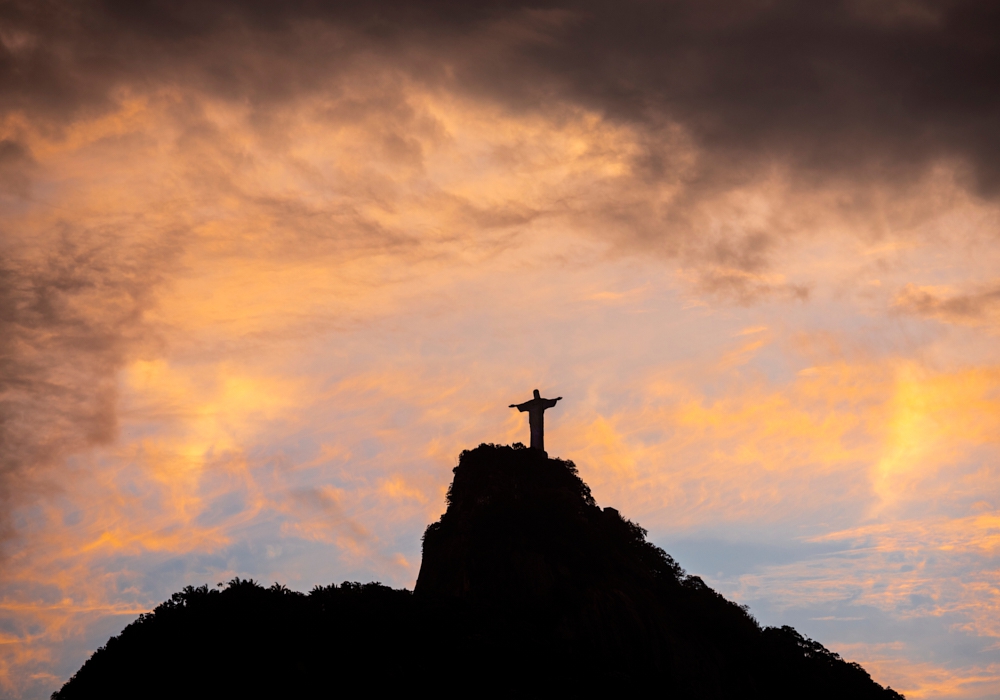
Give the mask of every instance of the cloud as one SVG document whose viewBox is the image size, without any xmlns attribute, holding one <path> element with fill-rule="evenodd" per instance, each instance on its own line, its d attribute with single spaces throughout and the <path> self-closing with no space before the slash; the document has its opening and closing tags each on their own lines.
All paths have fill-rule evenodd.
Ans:
<svg viewBox="0 0 1000 700">
<path fill-rule="evenodd" d="M 283 534 L 290 534 L 305 539 L 332 542 L 336 541 L 340 544 L 354 550 L 362 550 L 366 541 L 372 536 L 362 525 L 344 516 L 340 502 L 344 496 L 337 489 L 327 486 L 318 488 L 309 487 L 297 489 L 290 494 L 289 512 L 298 515 L 295 519 L 283 525 Z"/>
<path fill-rule="evenodd" d="M 981 195 L 994 198 L 1000 190 L 995 123 L 1000 107 L 994 36 L 1000 17 L 989 2 L 826 3 L 786 0 L 767 3 L 732 2 L 520 4 L 514 3 L 366 3 L 365 8 L 295 2 L 267 6 L 223 1 L 211 3 L 91 2 L 68 9 L 37 2 L 8 5 L 3 108 L 7 114 L 26 113 L 59 127 L 88 114 L 115 109 L 125 93 L 144 93 L 161 85 L 249 107 L 255 124 L 276 138 L 283 108 L 312 96 L 330 95 L 334 121 L 406 113 L 405 103 L 391 97 L 399 84 L 494 105 L 525 118 L 584 110 L 634 133 L 634 143 L 625 158 L 631 187 L 640 184 L 645 202 L 603 203 L 599 210 L 623 244 L 675 254 L 698 246 L 705 229 L 701 210 L 782 170 L 783 178 L 796 193 L 833 187 L 851 209 L 879 210 L 871 194 L 881 186 L 909 189 L 932 167 L 947 162 Z M 761 272 L 796 220 L 773 216 L 707 246 L 716 263 L 748 273 Z M 380 156 L 402 168 L 421 163 L 427 152 L 406 130 L 389 129 L 381 136 Z M 358 75 L 387 89 L 372 101 L 357 101 L 344 91 L 345 80 Z"/>
<path fill-rule="evenodd" d="M 757 274 L 738 268 L 729 268 L 713 266 L 705 266 L 697 270 L 688 272 L 688 276 L 694 277 L 695 289 L 714 296 L 741 304 L 749 305 L 768 298 L 776 298 L 807 300 L 809 296 L 809 289 L 807 285 L 787 282 L 784 275 L 775 273 Z"/>
<path fill-rule="evenodd" d="M 895 521 L 824 534 L 807 541 L 839 545 L 836 551 L 819 552 L 794 563 L 763 566 L 761 570 L 724 583 L 738 599 L 750 602 L 751 608 L 769 604 L 786 616 L 792 611 L 835 610 L 842 614 L 808 618 L 817 621 L 870 621 L 854 626 L 848 640 L 830 646 L 847 658 L 861 662 L 882 684 L 888 683 L 910 697 L 983 698 L 1000 685 L 1000 667 L 990 653 L 1000 633 L 996 620 L 1000 602 L 995 565 L 1000 537 L 996 515 L 982 516 Z M 978 652 L 961 659 L 950 659 L 939 650 L 959 643 L 975 648 Z M 894 642 L 878 641 L 892 638 L 891 627 L 908 623 L 921 631 Z M 939 626 L 935 633 L 929 632 L 928 624 Z"/>
<path fill-rule="evenodd" d="M 17 140 L 7 138 L 0 140 L 0 194 L 10 194 L 22 198 L 27 198 L 30 188 L 30 176 L 35 163 L 28 149 Z"/>
<path fill-rule="evenodd" d="M 3 358 L 3 370 L 0 374 L 0 441 L 5 445 L 0 458 L 0 533 L 9 537 L 13 493 L 30 492 L 45 485 L 26 478 L 29 473 L 37 474 L 84 447 L 112 442 L 117 433 L 115 372 L 128 355 L 156 343 L 140 319 L 150 302 L 149 287 L 159 267 L 169 256 L 169 250 L 145 250 L 122 237 L 120 231 L 84 232 L 67 225 L 54 236 L 51 247 L 40 251 L 8 244 L 4 264 L 0 271 L 0 354 Z"/>
<path fill-rule="evenodd" d="M 971 326 L 1000 326 L 1000 284 L 979 285 L 971 289 L 957 290 L 950 286 L 920 286 L 909 283 L 898 293 L 893 301 L 894 308 L 906 313 L 935 319 L 944 323 Z"/>
</svg>

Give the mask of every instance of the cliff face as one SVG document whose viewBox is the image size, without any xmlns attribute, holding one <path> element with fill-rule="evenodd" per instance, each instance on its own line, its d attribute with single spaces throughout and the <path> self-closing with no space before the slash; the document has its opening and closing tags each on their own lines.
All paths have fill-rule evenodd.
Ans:
<svg viewBox="0 0 1000 700">
<path fill-rule="evenodd" d="M 534 676 L 559 678 L 561 683 L 570 683 L 581 677 L 600 684 L 611 681 L 634 683 L 651 676 L 670 677 L 675 645 L 670 637 L 666 613 L 655 592 L 665 585 L 678 586 L 682 573 L 679 566 L 663 552 L 645 541 L 643 529 L 621 518 L 616 510 L 599 508 L 571 462 L 549 459 L 539 450 L 484 445 L 462 454 L 448 497 L 448 511 L 425 531 L 422 563 L 414 594 L 419 599 L 458 599 L 469 607 L 479 634 L 487 642 L 489 657 L 500 657 L 517 648 L 517 667 Z"/>
<path fill-rule="evenodd" d="M 572 655 L 601 653 L 606 664 L 609 653 L 624 662 L 658 668 L 670 657 L 664 609 L 656 594 L 661 587 L 680 585 L 682 570 L 668 555 L 645 541 L 645 532 L 610 509 L 599 508 L 571 462 L 549 459 L 538 450 L 485 445 L 463 454 L 448 495 L 448 509 L 439 522 L 429 526 L 424 536 L 423 559 L 414 593 L 419 597 L 456 598 L 471 605 L 489 638 L 502 639 L 513 636 L 547 648 L 545 652 Z"/>
<path fill-rule="evenodd" d="M 483 444 L 462 454 L 448 496 L 447 513 L 426 529 L 422 564 L 415 590 L 416 598 L 462 601 L 470 607 L 480 635 L 501 649 L 516 645 L 531 659 L 559 660 L 535 671 L 602 683 L 642 687 L 654 683 L 665 696 L 711 698 L 797 696 L 807 687 L 809 697 L 893 698 L 899 695 L 876 684 L 860 666 L 850 664 L 789 628 L 761 628 L 745 609 L 715 593 L 697 577 L 686 576 L 680 566 L 659 548 L 646 541 L 646 532 L 611 508 L 599 508 L 571 462 L 550 459 L 541 451 Z"/>
<path fill-rule="evenodd" d="M 761 628 L 745 610 L 715 593 L 696 577 L 689 577 L 666 553 L 645 540 L 645 531 L 610 508 L 600 509 L 570 462 L 548 459 L 544 453 L 524 448 L 484 445 L 462 454 L 441 520 L 426 528 L 424 557 L 414 593 L 373 584 L 318 587 L 308 594 L 236 580 L 219 590 L 189 587 L 135 622 L 93 656 L 53 698 L 297 697 L 406 692 L 424 688 L 438 695 L 534 696 L 542 692 L 627 695 L 652 693 L 664 698 L 900 698 L 894 691 L 882 688 L 863 671 L 789 628 Z"/>
</svg>

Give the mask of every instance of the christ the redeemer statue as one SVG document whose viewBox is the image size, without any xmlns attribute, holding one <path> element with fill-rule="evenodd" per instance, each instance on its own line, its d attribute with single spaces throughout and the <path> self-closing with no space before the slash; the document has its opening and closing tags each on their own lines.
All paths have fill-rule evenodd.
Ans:
<svg viewBox="0 0 1000 700">
<path fill-rule="evenodd" d="M 544 452 L 544 411 L 555 406 L 562 397 L 551 399 L 541 398 L 539 390 L 535 389 L 533 393 L 533 399 L 523 403 L 510 405 L 511 408 L 516 408 L 521 412 L 529 412 L 530 437 L 530 447 Z"/>
</svg>

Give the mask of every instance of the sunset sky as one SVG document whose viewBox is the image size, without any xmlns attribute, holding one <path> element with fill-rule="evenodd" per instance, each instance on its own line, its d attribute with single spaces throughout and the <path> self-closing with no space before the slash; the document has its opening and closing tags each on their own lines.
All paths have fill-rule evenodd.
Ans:
<svg viewBox="0 0 1000 700">
<path fill-rule="evenodd" d="M 890 0 L 355 3 L 69 1 L 14 0 L 0 9 L 0 698 L 47 698 L 112 634 L 183 587 L 247 577 L 300 590 L 351 579 L 412 588 L 419 569 L 421 532 L 440 515 L 458 454 L 483 442 L 528 442 L 527 420 L 508 406 L 540 392 L 565 398 L 546 415 L 548 453 L 575 461 L 600 506 L 615 506 L 685 567 L 769 625 L 791 624 L 910 698 L 1000 698 L 1000 9 L 996 2 Z"/>
</svg>

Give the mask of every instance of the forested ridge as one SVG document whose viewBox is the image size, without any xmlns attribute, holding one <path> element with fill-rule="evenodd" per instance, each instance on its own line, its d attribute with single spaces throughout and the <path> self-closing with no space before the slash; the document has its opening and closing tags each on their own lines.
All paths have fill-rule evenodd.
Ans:
<svg viewBox="0 0 1000 700">
<path fill-rule="evenodd" d="M 646 539 L 646 531 L 611 508 L 599 508 L 572 462 L 548 458 L 543 452 L 516 446 L 483 445 L 461 455 L 443 517 L 425 531 L 422 567 L 414 591 L 392 589 L 377 583 L 318 586 L 307 594 L 238 578 L 216 587 L 188 587 L 137 620 L 99 649 L 53 698 L 57 700 L 97 697 L 333 696 L 346 692 L 406 691 L 425 687 L 440 695 L 519 695 L 570 690 L 585 694 L 643 691 L 667 698 L 902 698 L 899 694 L 876 683 L 859 664 L 850 663 L 789 627 L 761 627 L 746 608 L 724 598 Z"/>
</svg>

